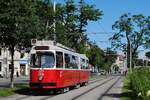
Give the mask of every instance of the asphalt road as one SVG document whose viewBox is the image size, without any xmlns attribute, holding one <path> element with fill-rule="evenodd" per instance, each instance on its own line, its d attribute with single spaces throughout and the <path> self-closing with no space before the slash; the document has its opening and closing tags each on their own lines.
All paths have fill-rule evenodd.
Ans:
<svg viewBox="0 0 150 100">
<path fill-rule="evenodd" d="M 29 82 L 29 76 L 21 76 L 19 77 L 14 77 L 14 83 L 17 84 L 28 84 Z M 7 78 L 0 78 L 0 87 L 9 87 L 10 82 L 10 78 L 6 79 Z"/>
<path fill-rule="evenodd" d="M 27 91 L 21 92 L 19 94 L 19 92 L 14 95 L 3 98 L 0 98 L 0 100 L 119 100 L 121 95 L 122 80 L 121 76 L 111 76 L 107 77 L 93 78 L 93 80 L 90 80 L 89 84 L 86 86 L 81 87 L 77 89 L 70 90 L 69 92 L 62 94 L 49 94 L 51 93 L 45 94 L 38 94 L 31 91 Z"/>
</svg>

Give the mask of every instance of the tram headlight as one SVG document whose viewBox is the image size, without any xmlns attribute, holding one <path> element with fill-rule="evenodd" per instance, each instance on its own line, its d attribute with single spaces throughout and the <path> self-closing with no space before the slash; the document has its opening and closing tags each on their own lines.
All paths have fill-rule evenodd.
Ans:
<svg viewBox="0 0 150 100">
<path fill-rule="evenodd" d="M 39 70 L 38 75 L 38 79 L 39 81 L 43 80 L 44 74 L 43 70 Z"/>
</svg>

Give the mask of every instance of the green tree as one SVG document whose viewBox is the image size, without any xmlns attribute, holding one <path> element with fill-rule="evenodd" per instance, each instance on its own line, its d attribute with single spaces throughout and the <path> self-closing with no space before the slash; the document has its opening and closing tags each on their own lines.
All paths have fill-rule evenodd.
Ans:
<svg viewBox="0 0 150 100">
<path fill-rule="evenodd" d="M 98 47 L 95 43 L 89 43 L 89 47 L 90 47 L 87 51 L 86 53 L 89 59 L 89 63 L 93 65 L 93 66 L 97 66 L 98 68 L 102 68 L 104 63 L 104 51 Z"/>
<path fill-rule="evenodd" d="M 117 56 L 117 52 L 115 51 L 113 51 L 109 48 L 108 47 L 105 53 L 102 49 L 101 49 L 94 43 L 89 42 L 88 44 L 90 45 L 88 46 L 89 48 L 86 53 L 89 59 L 89 63 L 93 65 L 93 66 L 97 66 L 99 70 L 100 69 L 106 69 L 104 70 L 109 71 L 111 67 L 111 66 L 115 61 Z"/>
<path fill-rule="evenodd" d="M 13 89 L 14 85 L 14 52 L 15 50 L 19 50 L 19 51 L 26 48 L 30 46 L 30 39 L 33 38 L 39 38 L 37 37 L 41 34 L 42 28 L 42 26 L 40 26 L 40 22 L 38 16 L 35 15 L 35 10 L 36 2 L 34 2 L 31 0 L 1 0 L 0 3 L 0 40 L 1 46 L 6 47 L 10 50 L 11 58 L 11 83 L 10 85 Z"/>
<path fill-rule="evenodd" d="M 150 58 L 150 51 L 149 51 L 145 53 L 145 55 L 149 60 Z"/>
<path fill-rule="evenodd" d="M 78 30 L 81 34 L 82 33 L 86 31 L 85 27 L 87 26 L 89 21 L 96 21 L 100 20 L 102 15 L 103 15 L 103 12 L 98 9 L 97 8 L 96 10 L 94 5 L 90 5 L 85 2 L 84 0 L 80 0 L 79 4 L 80 8 L 79 6 L 79 13 L 80 11 L 78 18 L 79 16 L 78 21 L 79 19 L 78 24 Z"/>
<path fill-rule="evenodd" d="M 84 51 L 87 41 L 88 41 L 86 33 L 86 29 L 85 29 L 88 24 L 88 22 L 92 21 L 96 21 L 100 20 L 102 15 L 103 15 L 102 10 L 101 12 L 98 8 L 97 10 L 94 5 L 90 5 L 85 2 L 84 0 L 80 0 L 79 4 L 78 13 L 77 29 L 77 32 L 80 33 L 79 36 L 78 44 L 79 42 L 80 44 L 81 45 L 77 46 L 79 51 L 83 53 L 84 52 L 86 51 Z"/>
<path fill-rule="evenodd" d="M 136 57 L 137 52 L 138 48 L 142 46 L 144 47 L 148 47 L 148 41 L 150 41 L 150 31 L 149 27 L 150 21 L 149 17 L 144 16 L 141 14 L 136 15 L 132 15 L 129 13 L 127 14 L 123 14 L 112 26 L 113 30 L 115 30 L 116 31 L 111 39 L 112 41 L 112 46 L 116 48 L 124 49 L 126 48 L 127 55 L 128 59 L 127 62 L 128 60 L 128 68 L 129 66 L 129 61 L 130 63 L 129 59 L 130 55 L 129 57 L 130 50 L 131 48 L 132 56 L 132 57 Z"/>
<path fill-rule="evenodd" d="M 66 45 L 74 49 L 76 49 L 76 44 L 79 38 L 79 36 L 78 38 L 79 33 L 77 33 L 76 29 L 77 25 L 76 27 L 77 17 L 77 8 L 75 3 L 74 0 L 66 0 L 65 5 L 64 19 L 65 21 L 64 25 L 65 29 L 65 34 L 64 32 L 65 38 L 65 45 Z"/>
<path fill-rule="evenodd" d="M 56 19 L 57 17 L 57 16 L 62 15 L 57 20 L 56 24 L 59 20 L 59 23 L 64 23 L 62 24 L 57 24 L 56 26 L 57 40 L 61 43 L 76 50 L 76 51 L 81 53 L 85 53 L 86 43 L 88 40 L 87 35 L 83 32 L 87 31 L 83 29 L 88 25 L 88 21 L 95 21 L 99 20 L 102 15 L 102 12 L 97 9 L 95 9 L 95 6 L 86 4 L 85 1 L 82 6 L 80 2 L 78 7 L 77 4 L 73 1 L 75 0 L 66 0 L 64 5 L 63 5 L 58 9 L 57 7 L 56 15 Z M 83 9 L 81 12 L 81 8 L 83 8 Z M 61 32 L 59 31 L 62 30 Z M 56 6 L 58 7 L 60 6 Z M 82 31 L 83 30 L 85 31 Z"/>
<path fill-rule="evenodd" d="M 88 40 L 87 35 L 83 32 L 87 31 L 83 28 L 85 28 L 89 21 L 95 21 L 99 20 L 102 15 L 102 11 L 95 9 L 95 7 L 96 6 L 87 4 L 83 1 L 82 6 L 80 2 L 78 7 L 74 0 L 66 0 L 64 4 L 57 4 L 56 6 L 56 10 L 55 17 L 54 15 L 52 2 L 49 0 L 39 0 L 37 5 L 36 8 L 37 15 L 40 17 L 41 23 L 44 27 L 43 36 L 42 34 L 41 38 L 48 39 L 53 39 L 53 33 L 54 35 L 53 26 L 54 18 L 55 18 L 56 25 L 55 30 L 56 28 L 56 34 L 57 42 L 61 43 L 76 50 L 76 51 L 81 53 L 85 53 L 86 43 Z M 82 7 L 82 11 L 81 9 Z"/>
<path fill-rule="evenodd" d="M 44 28 L 43 33 L 40 37 L 42 38 L 40 39 L 49 39 L 53 40 L 53 32 L 54 34 L 53 27 L 54 15 L 53 6 L 51 0 L 39 0 L 37 1 L 36 10 L 36 14 L 39 18 L 41 22 L 41 24 L 43 27 Z"/>
<path fill-rule="evenodd" d="M 115 61 L 117 57 L 117 52 L 110 49 L 112 48 L 107 48 L 105 53 L 104 56 L 105 54 L 104 60 L 104 64 L 103 68 L 107 71 L 109 71 L 110 70 L 113 63 L 115 63 Z"/>
</svg>

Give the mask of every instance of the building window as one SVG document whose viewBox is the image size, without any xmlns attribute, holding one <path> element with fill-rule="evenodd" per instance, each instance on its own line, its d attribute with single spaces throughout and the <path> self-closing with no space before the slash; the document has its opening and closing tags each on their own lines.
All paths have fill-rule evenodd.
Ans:
<svg viewBox="0 0 150 100">
<path fill-rule="evenodd" d="M 12 67 L 10 63 L 9 66 L 9 72 L 11 72 Z"/>
<path fill-rule="evenodd" d="M 2 69 L 2 62 L 0 62 L 0 72 Z"/>
<path fill-rule="evenodd" d="M 26 67 L 25 64 L 20 64 L 20 73 L 21 75 L 25 75 L 25 71 Z"/>
<path fill-rule="evenodd" d="M 1 52 L 2 49 L 0 47 L 0 57 L 1 55 L 1 54 L 2 50 Z"/>
<path fill-rule="evenodd" d="M 24 53 L 21 53 L 20 58 L 23 58 L 24 57 Z"/>
</svg>

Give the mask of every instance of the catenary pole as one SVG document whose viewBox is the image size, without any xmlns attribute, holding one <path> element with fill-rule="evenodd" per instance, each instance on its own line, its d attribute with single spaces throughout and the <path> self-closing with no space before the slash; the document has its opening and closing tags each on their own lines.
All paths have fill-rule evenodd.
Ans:
<svg viewBox="0 0 150 100">
<path fill-rule="evenodd" d="M 53 22 L 53 32 L 55 33 L 53 33 L 54 45 L 56 42 L 56 18 L 55 20 L 56 14 L 56 2 L 57 1 L 53 0 L 53 11 L 54 13 L 53 17 L 54 15 Z"/>
</svg>

